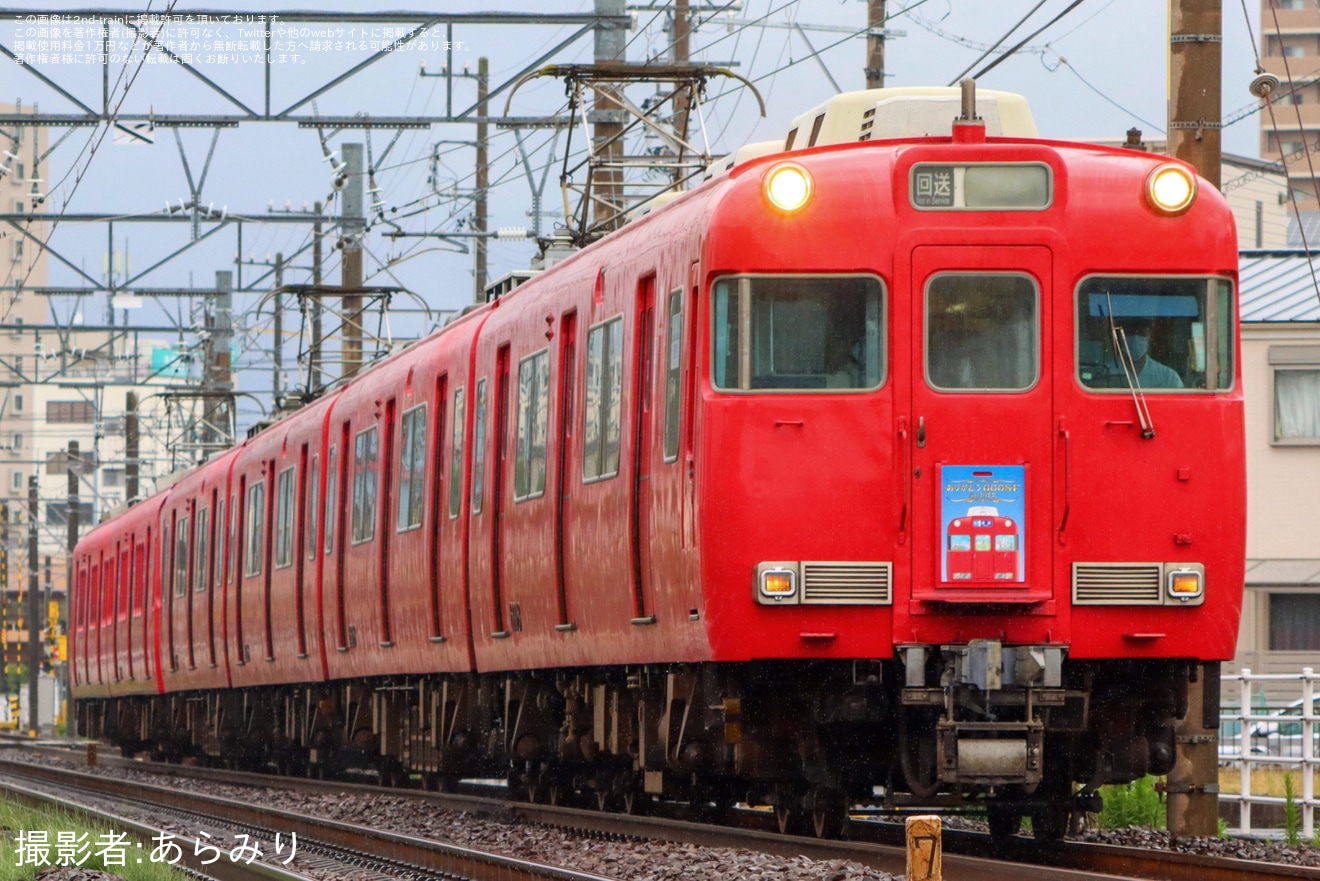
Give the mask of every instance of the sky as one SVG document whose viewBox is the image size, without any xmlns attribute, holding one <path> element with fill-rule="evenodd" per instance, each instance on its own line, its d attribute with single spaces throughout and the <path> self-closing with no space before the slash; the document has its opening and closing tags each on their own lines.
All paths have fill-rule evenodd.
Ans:
<svg viewBox="0 0 1320 881">
<path fill-rule="evenodd" d="M 1162 138 L 1166 117 L 1168 6 L 1156 0 L 888 0 L 887 86 L 948 85 L 999 41 L 1006 48 L 1048 25 L 980 80 L 980 87 L 1021 93 L 1029 99 L 1042 137 L 1069 139 L 1118 138 L 1135 125 L 1149 138 Z M 693 60 L 724 64 L 755 83 L 768 108 L 762 119 L 745 87 L 712 79 L 703 112 L 713 153 L 728 152 L 745 143 L 783 137 L 791 118 L 841 90 L 864 88 L 865 0 L 745 0 L 725 10 L 693 0 L 700 16 L 691 42 Z M 392 131 L 333 133 L 325 147 L 336 154 L 346 141 L 368 144 L 381 213 L 408 233 L 462 230 L 469 219 L 473 158 L 471 125 L 449 125 L 402 133 L 389 149 Z M 188 197 L 187 178 L 172 131 L 160 127 L 151 146 L 117 144 L 100 129 L 74 129 L 42 170 L 49 211 L 155 213 Z M 332 174 L 316 132 L 284 124 L 247 124 L 220 132 L 200 200 L 216 209 L 253 215 L 330 198 Z M 452 311 L 471 301 L 473 257 L 434 237 L 387 238 L 390 224 L 375 220 L 364 238 L 367 284 L 403 287 L 395 306 Z M 443 115 L 446 103 L 444 80 L 420 75 L 444 68 L 443 34 L 431 34 L 316 98 L 321 114 Z M 241 268 L 244 285 L 267 274 L 274 253 L 293 254 L 310 240 L 307 226 L 246 223 L 241 248 L 229 230 L 216 235 L 137 282 L 149 286 L 213 284 L 215 270 Z M 558 183 L 565 142 L 542 129 L 524 136 L 533 175 L 529 184 L 511 131 L 492 131 L 490 227 L 530 227 L 531 187 L 544 179 L 543 206 L 563 211 Z M 1223 4 L 1223 96 L 1225 152 L 1259 156 L 1259 119 L 1248 87 L 1257 67 L 1251 32 L 1260 40 L 1259 0 Z M 169 64 L 140 64 L 131 56 L 111 69 L 112 103 L 132 113 L 233 113 L 235 106 Z M 505 81 L 574 31 L 566 26 L 507 25 L 456 28 L 455 69 L 489 58 L 492 86 Z M 302 44 L 271 66 L 272 106 L 280 110 L 369 56 L 371 51 L 337 48 L 317 30 L 289 39 Z M 202 71 L 250 108 L 262 104 L 264 68 L 244 46 L 243 24 L 224 23 L 192 35 Z M 123 223 L 116 226 L 116 250 L 126 250 L 135 274 L 188 242 L 188 227 Z M 245 333 L 238 366 L 251 372 L 242 385 L 266 389 L 271 336 L 269 311 L 256 313 L 256 295 L 236 301 Z M 61 223 L 51 245 L 90 275 L 100 276 L 106 248 L 104 228 Z M 74 106 L 6 59 L 0 59 L 0 100 L 18 99 L 52 113 L 78 112 Z M 101 69 L 74 54 L 36 67 L 92 107 L 101 103 Z M 636 2 L 626 51 L 629 62 L 664 56 L 669 44 L 663 13 Z M 542 79 L 519 89 L 510 106 L 511 115 L 540 116 L 563 111 L 563 85 Z M 340 1 L 337 10 L 491 11 L 487 4 L 468 0 L 373 3 Z M 490 278 L 527 266 L 534 249 L 527 241 L 491 241 Z M 39 22 L 15 20 L 16 4 L 0 4 L 0 42 L 11 49 L 34 38 Z M 273 11 L 302 5 L 176 0 L 175 17 L 206 9 Z M 589 13 L 592 2 L 496 2 L 499 12 Z M 179 135 L 196 178 L 210 149 L 211 130 L 185 130 Z M 593 45 L 589 34 L 553 56 L 556 62 L 589 62 Z M 168 0 L 108 1 L 97 7 L 160 13 L 171 5 Z M 409 336 L 428 326 L 421 314 L 399 311 L 390 326 Z M 475 100 L 472 79 L 454 81 L 454 111 Z M 307 282 L 310 270 L 306 256 L 293 260 L 286 282 Z M 68 13 L 94 4 L 44 0 L 41 8 Z M 73 272 L 53 264 L 50 283 L 79 283 Z M 338 283 L 338 255 L 328 249 L 326 281 Z M 174 19 L 164 38 L 190 37 L 179 28 L 202 26 Z M 503 112 L 506 94 L 493 100 L 492 113 Z M 551 214 L 543 219 L 546 230 L 562 219 Z M 292 362 L 296 344 L 288 342 L 285 361 Z M 132 318 L 159 323 L 144 311 Z"/>
</svg>

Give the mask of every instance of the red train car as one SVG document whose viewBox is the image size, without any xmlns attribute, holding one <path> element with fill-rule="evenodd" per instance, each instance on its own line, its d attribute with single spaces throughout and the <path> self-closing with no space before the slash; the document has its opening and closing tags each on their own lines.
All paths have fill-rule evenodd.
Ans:
<svg viewBox="0 0 1320 881">
<path fill-rule="evenodd" d="M 849 804 L 988 806 L 1001 821 L 1032 814 L 1037 835 L 1056 836 L 1099 784 L 1169 770 L 1190 671 L 1232 657 L 1242 596 L 1245 498 L 1233 219 L 1223 198 L 1182 164 L 1144 153 L 1037 139 L 1019 98 L 995 92 L 944 136 L 906 136 L 904 127 L 952 117 L 947 91 L 879 91 L 841 96 L 798 120 L 780 150 L 736 165 L 388 359 L 89 534 L 76 550 L 74 685 L 81 729 L 130 749 L 327 774 L 351 765 L 446 786 L 467 775 L 506 774 L 517 797 L 579 797 L 636 810 L 654 796 L 773 803 L 785 829 L 811 819 L 818 835 L 837 829 Z M 113 598 L 129 546 L 129 583 L 146 586 L 126 607 Z M 121 645 L 135 662 L 127 681 L 113 681 Z"/>
</svg>

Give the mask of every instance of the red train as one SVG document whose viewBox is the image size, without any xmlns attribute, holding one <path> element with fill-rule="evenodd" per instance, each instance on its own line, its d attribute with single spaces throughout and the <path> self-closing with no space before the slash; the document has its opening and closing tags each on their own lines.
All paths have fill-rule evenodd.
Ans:
<svg viewBox="0 0 1320 881">
<path fill-rule="evenodd" d="M 444 787 L 470 775 L 506 775 L 518 798 L 585 798 L 635 811 L 655 797 L 774 804 L 782 825 L 830 833 L 853 804 L 989 806 L 1001 832 L 1029 813 L 1038 835 L 1056 836 L 1099 784 L 1169 771 L 1190 669 L 1233 656 L 1242 594 L 1245 508 L 1243 412 L 1236 323 L 1237 246 L 1226 201 L 1182 164 L 1140 152 L 1036 139 L 1016 97 L 986 92 L 960 122 L 944 90 L 845 94 L 800 119 L 778 152 L 738 164 L 399 353 L 94 529 L 76 548 L 72 664 L 80 730 L 137 751 L 318 774 L 359 766 Z M 958 579 L 946 554 L 949 518 L 995 507 L 1014 577 Z M 902 136 L 923 112 L 946 127 L 944 136 Z"/>
</svg>

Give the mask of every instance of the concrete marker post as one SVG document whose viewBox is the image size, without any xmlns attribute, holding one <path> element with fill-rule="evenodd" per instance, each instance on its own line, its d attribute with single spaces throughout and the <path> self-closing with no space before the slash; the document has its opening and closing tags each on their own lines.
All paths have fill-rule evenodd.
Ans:
<svg viewBox="0 0 1320 881">
<path fill-rule="evenodd" d="M 942 881 L 942 821 L 938 815 L 917 815 L 906 818 L 906 881 Z"/>
</svg>

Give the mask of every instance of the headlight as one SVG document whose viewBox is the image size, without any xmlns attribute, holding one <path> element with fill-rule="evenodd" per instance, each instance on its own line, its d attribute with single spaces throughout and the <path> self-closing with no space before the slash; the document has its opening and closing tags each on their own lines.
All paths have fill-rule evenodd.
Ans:
<svg viewBox="0 0 1320 881">
<path fill-rule="evenodd" d="M 1182 166 L 1173 164 L 1165 164 L 1154 169 L 1148 176 L 1146 182 L 1146 193 L 1148 201 L 1156 210 L 1169 215 L 1176 215 L 1188 209 L 1196 198 L 1197 187 L 1194 175 Z"/>
<path fill-rule="evenodd" d="M 813 192 L 813 181 L 808 171 L 803 167 L 795 163 L 782 163 L 772 167 L 763 180 L 765 196 L 771 204 L 783 212 L 792 213 L 802 209 L 809 201 Z"/>
<path fill-rule="evenodd" d="M 1167 590 L 1170 598 L 1183 601 L 1187 601 L 1201 597 L 1203 592 L 1202 572 L 1188 569 L 1178 569 L 1167 573 Z"/>
</svg>

